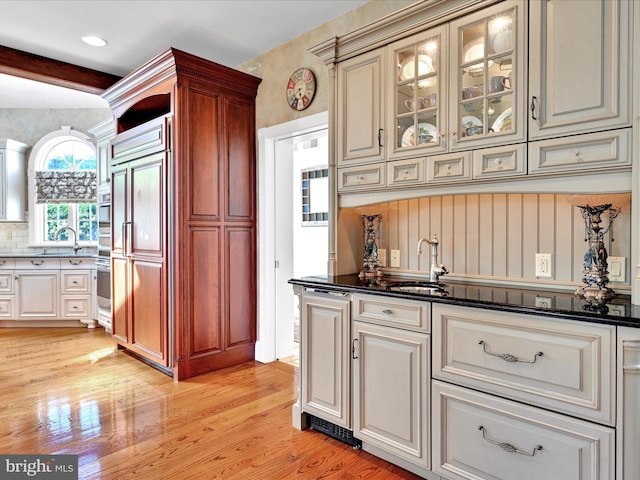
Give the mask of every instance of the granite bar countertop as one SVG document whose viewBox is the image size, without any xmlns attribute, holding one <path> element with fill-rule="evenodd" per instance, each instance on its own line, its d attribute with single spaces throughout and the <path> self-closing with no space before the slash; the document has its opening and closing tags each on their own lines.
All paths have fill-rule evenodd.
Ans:
<svg viewBox="0 0 640 480">
<path fill-rule="evenodd" d="M 401 277 L 359 278 L 357 274 L 334 276 L 311 276 L 291 279 L 288 283 L 314 288 L 335 291 L 364 293 L 458 305 L 519 313 L 532 314 L 599 323 L 640 328 L 640 305 L 632 305 L 630 295 L 619 295 L 605 305 L 592 306 L 570 292 L 523 288 L 514 288 L 484 284 L 451 282 L 441 279 L 440 288 L 421 292 L 406 292 L 394 291 L 392 284 L 416 282 L 416 278 Z"/>
<path fill-rule="evenodd" d="M 4 259 L 13 258 L 40 258 L 44 257 L 57 258 L 66 258 L 70 257 L 85 258 L 96 258 L 99 256 L 95 253 L 90 252 L 82 253 L 84 252 L 79 252 L 76 254 L 72 252 L 70 253 L 62 252 L 64 253 L 49 252 L 45 253 L 39 252 L 41 253 L 17 253 L 19 254 L 0 253 L 0 258 L 6 258 Z"/>
</svg>

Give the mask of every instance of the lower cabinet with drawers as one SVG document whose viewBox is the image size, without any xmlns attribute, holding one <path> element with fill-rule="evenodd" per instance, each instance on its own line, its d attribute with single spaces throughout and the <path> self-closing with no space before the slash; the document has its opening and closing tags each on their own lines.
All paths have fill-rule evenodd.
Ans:
<svg viewBox="0 0 640 480">
<path fill-rule="evenodd" d="M 615 429 L 616 327 L 612 326 L 473 308 L 436 304 L 432 308 L 433 339 L 433 471 L 447 478 L 457 479 L 484 478 L 578 479 L 615 478 Z"/>
<path fill-rule="evenodd" d="M 301 298 L 302 333 L 299 401 L 294 408 L 293 424 L 304 428 L 306 412 L 350 431 L 366 451 L 428 479 L 560 479 L 603 479 L 632 480 L 640 477 L 640 329 L 536 314 L 514 312 L 356 292 L 320 295 L 308 289 L 296 288 Z"/>
<path fill-rule="evenodd" d="M 52 255 L 26 258 L 7 258 L 0 260 L 0 327 L 13 326 L 71 326 L 85 324 L 90 328 L 96 327 L 96 322 L 93 307 L 93 284 L 95 267 L 90 257 L 56 257 Z"/>
</svg>

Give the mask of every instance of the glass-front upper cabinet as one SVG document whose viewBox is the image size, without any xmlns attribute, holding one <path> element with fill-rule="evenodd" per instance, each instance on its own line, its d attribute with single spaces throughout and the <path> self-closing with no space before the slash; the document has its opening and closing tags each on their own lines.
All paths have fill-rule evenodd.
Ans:
<svg viewBox="0 0 640 480">
<path fill-rule="evenodd" d="M 393 87 L 389 94 L 387 111 L 389 119 L 387 141 L 393 147 L 388 149 L 388 156 L 392 158 L 413 155 L 422 151 L 439 152 L 446 150 L 446 121 L 448 70 L 448 46 L 447 37 L 448 27 L 445 25 L 402 40 L 388 46 L 387 57 L 390 64 L 388 68 L 388 85 Z"/>
<path fill-rule="evenodd" d="M 473 147 L 526 141 L 526 110 L 524 92 L 524 82 L 526 78 L 526 54 L 524 39 L 527 11 L 525 2 L 516 0 L 505 2 L 464 17 L 450 23 L 452 60 L 450 69 L 451 79 L 449 132 L 451 139 L 449 150 L 461 150 Z"/>
</svg>

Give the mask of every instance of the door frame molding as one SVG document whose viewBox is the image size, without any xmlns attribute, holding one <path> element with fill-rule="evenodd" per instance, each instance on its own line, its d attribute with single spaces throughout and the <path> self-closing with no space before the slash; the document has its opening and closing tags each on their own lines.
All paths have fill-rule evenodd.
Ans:
<svg viewBox="0 0 640 480">
<path fill-rule="evenodd" d="M 266 363 L 276 361 L 276 310 L 275 233 L 275 167 L 274 169 L 276 143 L 278 140 L 306 133 L 328 126 L 329 118 L 328 112 L 326 111 L 270 127 L 259 128 L 258 133 L 258 219 L 257 225 L 258 245 L 258 320 L 257 339 L 255 349 L 255 360 Z"/>
</svg>

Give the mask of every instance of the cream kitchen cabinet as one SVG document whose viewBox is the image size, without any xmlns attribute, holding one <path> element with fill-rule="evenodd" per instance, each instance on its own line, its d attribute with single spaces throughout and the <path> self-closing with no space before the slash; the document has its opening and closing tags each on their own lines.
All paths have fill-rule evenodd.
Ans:
<svg viewBox="0 0 640 480">
<path fill-rule="evenodd" d="M 29 146 L 14 140 L 4 138 L 0 140 L 0 220 L 5 221 L 24 221 L 26 217 L 27 203 L 27 165 L 28 161 L 26 156 Z"/>
<path fill-rule="evenodd" d="M 16 305 L 17 309 L 16 316 L 17 320 L 38 320 L 49 319 L 56 320 L 60 319 L 59 300 L 59 288 L 60 264 L 58 259 L 48 259 L 17 260 L 15 273 L 16 289 Z"/>
<path fill-rule="evenodd" d="M 433 306 L 433 444 L 433 471 L 451 479 L 492 478 L 557 478 L 568 479 L 613 478 L 615 469 L 616 383 L 616 327 L 506 312 L 438 304 Z"/>
<path fill-rule="evenodd" d="M 339 167 L 382 161 L 386 160 L 383 141 L 384 129 L 384 109 L 385 89 L 383 72 L 385 71 L 385 49 L 378 49 L 339 64 L 337 71 L 337 94 L 338 102 L 337 125 L 337 140 L 339 147 L 337 163 Z"/>
<path fill-rule="evenodd" d="M 10 319 L 14 319 L 14 302 L 15 298 L 14 279 L 14 275 L 15 263 L 13 259 L 0 259 L 0 320 Z"/>
<path fill-rule="evenodd" d="M 529 139 L 534 140 L 622 127 L 631 126 L 632 104 L 631 87 L 634 4 L 633 0 L 596 0 L 585 2 L 567 2 L 562 0 L 530 1 L 530 45 L 529 92 L 530 98 Z"/>
<path fill-rule="evenodd" d="M 447 479 L 516 479 L 520 480 L 551 479 L 573 480 L 610 479 L 615 478 L 615 429 L 587 422 L 438 381 L 433 381 L 433 471 Z"/>
<path fill-rule="evenodd" d="M 451 51 L 449 105 L 449 151 L 465 150 L 527 141 L 525 102 L 527 59 L 526 28 L 527 24 L 527 2 L 520 0 L 502 2 L 450 22 L 450 43 Z"/>
<path fill-rule="evenodd" d="M 98 188 L 101 191 L 109 192 L 111 179 L 110 172 L 110 162 L 109 141 L 115 134 L 115 124 L 114 119 L 110 118 L 89 129 L 89 133 L 94 134 L 96 149 L 96 158 L 97 162 L 96 177 Z"/>
<path fill-rule="evenodd" d="M 353 436 L 363 441 L 363 449 L 394 462 L 415 473 L 422 475 L 430 468 L 430 368 L 429 303 L 402 300 L 358 294 L 354 296 L 352 354 L 353 360 Z"/>
<path fill-rule="evenodd" d="M 0 258 L 0 326 L 17 326 L 23 321 L 28 325 L 49 326 L 76 326 L 81 322 L 92 328 L 96 325 L 95 315 L 93 309 L 93 273 L 95 266 L 91 256 L 67 256 L 42 255 L 32 257 Z"/>
<path fill-rule="evenodd" d="M 302 296 L 301 321 L 300 393 L 302 411 L 347 429 L 351 429 L 351 378 L 350 355 L 350 311 L 351 295 L 337 292 L 325 292 L 305 289 Z"/>
</svg>

